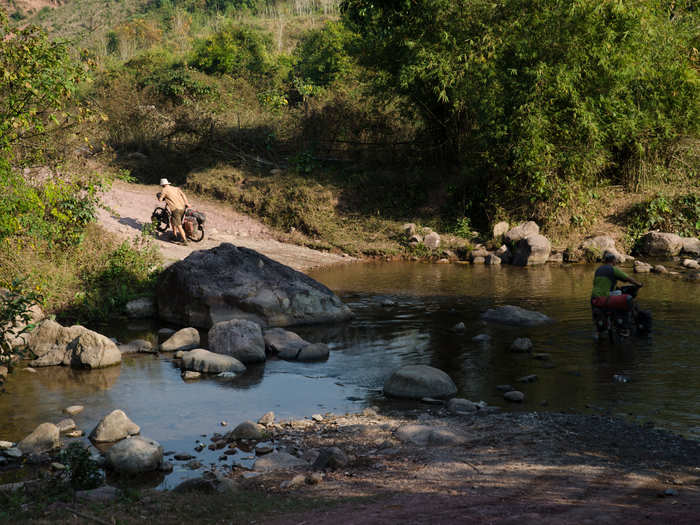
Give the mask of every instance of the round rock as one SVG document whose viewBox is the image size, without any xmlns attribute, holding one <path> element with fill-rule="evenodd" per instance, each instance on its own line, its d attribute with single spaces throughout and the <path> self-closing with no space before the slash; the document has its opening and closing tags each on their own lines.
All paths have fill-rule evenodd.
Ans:
<svg viewBox="0 0 700 525">
<path fill-rule="evenodd" d="M 104 417 L 93 430 L 90 434 L 90 439 L 95 442 L 113 442 L 121 440 L 131 435 L 139 434 L 141 428 L 130 420 L 123 411 L 117 409 Z"/>
<path fill-rule="evenodd" d="M 116 471 L 122 473 L 133 474 L 158 470 L 163 459 L 163 448 L 159 443 L 146 437 L 137 436 L 121 441 L 110 448 L 106 455 L 107 465 Z"/>
<path fill-rule="evenodd" d="M 420 399 L 426 397 L 433 397 L 440 398 L 453 396 L 457 391 L 456 386 L 450 377 L 444 372 L 436 368 L 425 365 L 409 365 L 401 368 L 393 373 L 384 384 L 384 392 L 387 396 L 412 399 Z"/>
</svg>

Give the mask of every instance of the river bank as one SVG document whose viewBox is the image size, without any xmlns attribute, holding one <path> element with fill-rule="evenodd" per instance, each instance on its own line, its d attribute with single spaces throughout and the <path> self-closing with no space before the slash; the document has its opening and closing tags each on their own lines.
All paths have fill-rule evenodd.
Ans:
<svg viewBox="0 0 700 525">
<path fill-rule="evenodd" d="M 292 452 L 299 459 L 297 466 L 270 470 L 217 467 L 208 469 L 211 473 L 169 492 L 131 489 L 83 493 L 73 500 L 69 493 L 51 498 L 40 484 L 27 487 L 11 497 L 2 491 L 4 518 L 12 522 L 51 523 L 97 522 L 162 523 L 188 522 L 209 523 L 249 522 L 264 523 L 393 523 L 404 520 L 414 523 L 627 523 L 671 521 L 679 524 L 696 522 L 700 512 L 700 444 L 666 432 L 630 424 L 614 417 L 530 412 L 515 414 L 485 413 L 452 415 L 443 407 L 424 405 L 382 415 L 371 409 L 348 415 L 318 414 L 302 420 L 267 422 L 266 433 L 279 451 L 261 459 Z M 211 434 L 203 443 L 215 443 L 221 438 Z"/>
</svg>

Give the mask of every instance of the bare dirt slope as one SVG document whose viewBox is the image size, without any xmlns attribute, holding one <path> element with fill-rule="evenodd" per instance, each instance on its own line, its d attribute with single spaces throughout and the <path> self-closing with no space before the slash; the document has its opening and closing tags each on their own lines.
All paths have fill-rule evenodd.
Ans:
<svg viewBox="0 0 700 525">
<path fill-rule="evenodd" d="M 171 231 L 158 235 L 155 243 L 167 264 L 182 259 L 195 250 L 208 249 L 225 242 L 253 249 L 269 257 L 298 270 L 303 270 L 351 260 L 351 258 L 310 249 L 305 247 L 278 242 L 268 228 L 255 219 L 236 212 L 222 204 L 189 196 L 190 204 L 197 210 L 206 213 L 205 234 L 204 240 L 198 243 L 190 242 L 188 246 L 171 243 Z M 157 201 L 156 194 L 160 188 L 156 186 L 139 185 L 116 181 L 108 192 L 103 195 L 103 204 L 108 208 L 99 210 L 98 223 L 107 230 L 128 238 L 135 238 L 141 235 L 142 227 L 150 222 L 151 215 L 155 207 L 162 204 Z"/>
</svg>

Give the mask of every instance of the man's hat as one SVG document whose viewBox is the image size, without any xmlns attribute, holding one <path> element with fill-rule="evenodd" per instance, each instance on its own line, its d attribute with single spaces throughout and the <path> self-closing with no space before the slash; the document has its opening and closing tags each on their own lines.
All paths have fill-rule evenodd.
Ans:
<svg viewBox="0 0 700 525">
<path fill-rule="evenodd" d="M 160 181 L 160 186 L 170 185 L 168 184 L 170 184 L 167 178 L 161 178 Z"/>
</svg>

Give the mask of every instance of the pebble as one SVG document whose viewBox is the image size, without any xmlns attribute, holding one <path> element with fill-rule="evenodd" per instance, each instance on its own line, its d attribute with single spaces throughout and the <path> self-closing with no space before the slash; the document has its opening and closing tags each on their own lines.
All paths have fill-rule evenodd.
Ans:
<svg viewBox="0 0 700 525">
<path fill-rule="evenodd" d="M 477 342 L 487 342 L 491 340 L 491 336 L 487 334 L 479 334 L 473 337 L 472 336 L 472 341 Z"/>
<path fill-rule="evenodd" d="M 52 464 L 51 462 L 51 467 L 55 470 L 62 471 L 67 469 L 67 467 L 66 466 L 62 464 L 57 462 L 53 462 Z"/>
<path fill-rule="evenodd" d="M 433 405 L 443 405 L 444 401 L 439 399 L 428 397 L 423 397 L 425 398 L 421 398 L 421 402 L 426 404 Z"/>
<path fill-rule="evenodd" d="M 196 470 L 202 467 L 203 466 L 201 462 L 197 460 L 193 460 L 188 462 L 185 466 L 190 469 L 192 470 Z"/>
<path fill-rule="evenodd" d="M 174 457 L 174 459 L 181 461 L 185 461 L 189 460 L 194 459 L 195 456 L 188 454 L 175 454 Z"/>
<path fill-rule="evenodd" d="M 191 380 L 198 379 L 202 376 L 200 372 L 192 371 L 184 371 L 181 373 L 181 377 L 185 380 Z"/>
<path fill-rule="evenodd" d="M 13 447 L 13 443 L 8 441 L 0 441 L 0 450 L 5 450 Z"/>
<path fill-rule="evenodd" d="M 452 331 L 458 333 L 463 333 L 466 331 L 466 327 L 464 323 L 463 322 L 459 322 L 452 327 Z"/>
<path fill-rule="evenodd" d="M 502 392 L 508 392 L 514 390 L 512 386 L 508 384 L 504 384 L 500 385 L 497 385 L 496 389 Z"/>
<path fill-rule="evenodd" d="M 320 422 L 324 420 L 323 416 L 319 414 L 313 414 L 311 417 L 313 421 Z"/>
<path fill-rule="evenodd" d="M 74 416 L 80 413 L 84 410 L 84 406 L 80 405 L 73 405 L 63 409 L 63 412 L 69 415 L 70 416 Z"/>
<path fill-rule="evenodd" d="M 80 429 L 77 429 L 66 432 L 65 436 L 71 438 L 78 438 L 83 436 L 84 435 L 84 431 Z"/>
<path fill-rule="evenodd" d="M 225 427 L 229 424 L 225 421 L 221 421 L 219 424 L 221 425 L 219 426 Z"/>
<path fill-rule="evenodd" d="M 619 374 L 615 374 L 613 377 L 613 381 L 616 382 L 622 383 L 626 383 L 630 381 L 630 378 L 626 376 Z"/>
<path fill-rule="evenodd" d="M 23 369 L 23 370 L 30 373 L 35 373 L 37 372 L 36 369 L 35 369 L 31 367 L 27 367 Z"/>
<path fill-rule="evenodd" d="M 315 472 L 310 474 L 310 475 L 306 477 L 306 483 L 312 485 L 318 484 L 322 481 L 324 477 L 323 473 L 317 472 Z"/>
</svg>

